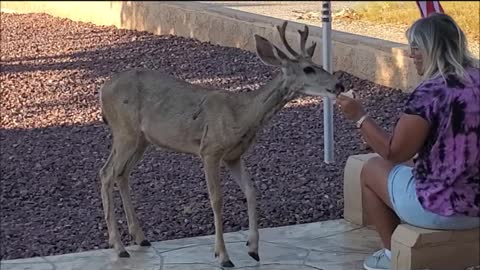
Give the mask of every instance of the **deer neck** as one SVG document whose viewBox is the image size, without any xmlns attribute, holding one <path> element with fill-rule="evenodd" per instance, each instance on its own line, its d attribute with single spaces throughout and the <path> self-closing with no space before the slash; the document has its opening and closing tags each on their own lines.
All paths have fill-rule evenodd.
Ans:
<svg viewBox="0 0 480 270">
<path fill-rule="evenodd" d="M 268 82 L 256 91 L 249 93 L 253 95 L 247 108 L 248 113 L 253 119 L 253 125 L 262 125 L 267 122 L 291 100 L 296 97 L 296 92 L 292 86 L 292 82 L 285 79 L 281 72 L 275 78 Z"/>
</svg>

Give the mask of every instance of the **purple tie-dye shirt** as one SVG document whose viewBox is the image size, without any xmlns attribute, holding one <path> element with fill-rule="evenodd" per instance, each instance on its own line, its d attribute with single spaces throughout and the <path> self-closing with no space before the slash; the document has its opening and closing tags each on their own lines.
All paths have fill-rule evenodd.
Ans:
<svg viewBox="0 0 480 270">
<path fill-rule="evenodd" d="M 446 84 L 442 77 L 426 81 L 419 85 L 410 96 L 406 104 L 405 113 L 418 115 L 427 120 L 430 125 L 430 133 L 425 143 L 414 160 L 415 165 L 413 171 L 414 176 L 417 180 L 416 185 L 417 195 L 422 206 L 429 211 L 445 216 L 460 214 L 476 217 L 480 217 L 480 70 L 476 68 L 467 68 L 466 72 L 473 82 L 462 83 L 451 75 L 447 76 Z"/>
</svg>

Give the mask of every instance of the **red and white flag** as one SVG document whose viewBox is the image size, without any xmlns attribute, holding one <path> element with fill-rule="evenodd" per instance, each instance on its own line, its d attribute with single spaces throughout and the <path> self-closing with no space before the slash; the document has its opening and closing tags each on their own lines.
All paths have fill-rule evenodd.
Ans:
<svg viewBox="0 0 480 270">
<path fill-rule="evenodd" d="M 416 3 L 420 11 L 422 17 L 426 17 L 432 13 L 444 13 L 444 11 L 439 1 L 416 1 Z"/>
</svg>

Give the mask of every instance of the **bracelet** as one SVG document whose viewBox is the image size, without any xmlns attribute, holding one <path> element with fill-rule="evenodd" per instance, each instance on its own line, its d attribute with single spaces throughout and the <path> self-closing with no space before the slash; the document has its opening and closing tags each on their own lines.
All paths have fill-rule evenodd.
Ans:
<svg viewBox="0 0 480 270">
<path fill-rule="evenodd" d="M 362 125 L 365 120 L 367 119 L 368 115 L 369 114 L 367 114 L 363 115 L 356 123 L 356 127 L 358 128 L 361 128 Z"/>
</svg>

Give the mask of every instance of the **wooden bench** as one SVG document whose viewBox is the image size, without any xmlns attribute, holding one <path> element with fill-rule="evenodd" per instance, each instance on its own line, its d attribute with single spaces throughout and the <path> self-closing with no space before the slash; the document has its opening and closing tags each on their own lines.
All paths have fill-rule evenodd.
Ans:
<svg viewBox="0 0 480 270">
<path fill-rule="evenodd" d="M 480 228 L 461 231 L 429 230 L 402 223 L 395 230 L 392 237 L 392 270 L 465 270 L 471 267 L 480 266 Z M 360 174 L 364 164 L 371 158 L 377 156 L 377 154 L 363 154 L 350 156 L 346 162 L 344 174 L 344 219 L 353 223 L 365 226 L 370 225 L 364 211 L 360 183 Z"/>
</svg>

